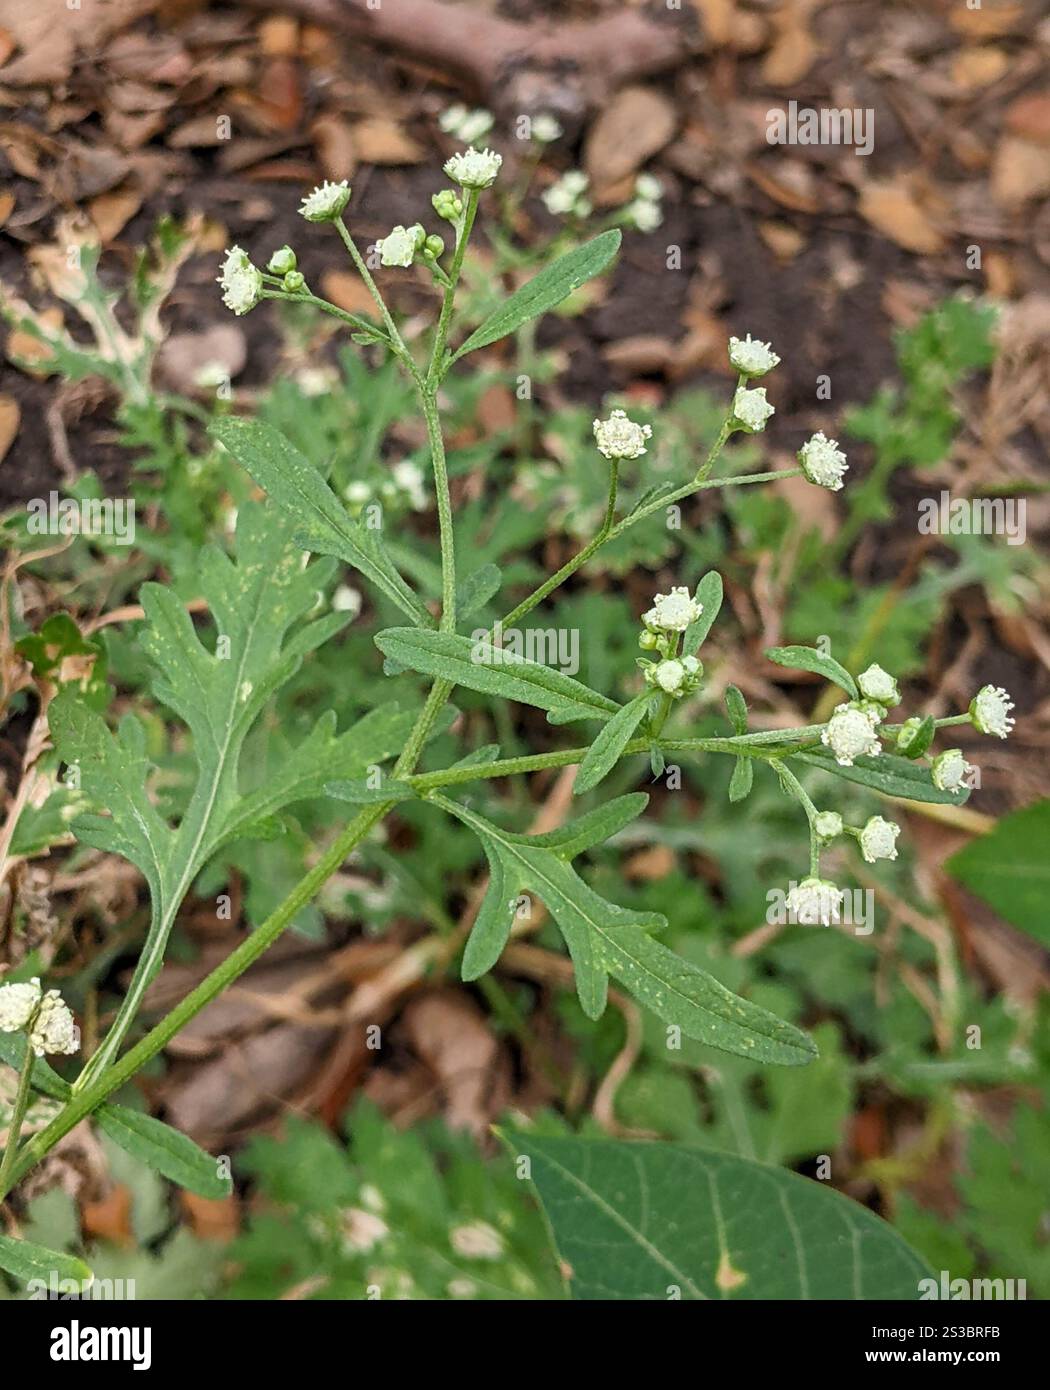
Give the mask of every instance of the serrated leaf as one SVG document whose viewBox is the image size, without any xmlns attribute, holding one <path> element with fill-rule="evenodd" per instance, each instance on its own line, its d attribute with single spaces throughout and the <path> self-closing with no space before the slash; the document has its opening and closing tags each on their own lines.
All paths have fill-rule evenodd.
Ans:
<svg viewBox="0 0 1050 1390">
<path fill-rule="evenodd" d="M 153 693 L 190 728 L 198 776 L 177 826 L 168 825 L 154 806 L 148 790 L 152 777 L 142 726 L 133 717 L 123 719 L 115 737 L 99 715 L 64 690 L 50 708 L 51 731 L 63 760 L 80 767 L 81 788 L 91 804 L 109 813 L 81 815 L 71 829 L 83 842 L 127 858 L 143 872 L 150 886 L 152 923 L 118 1022 L 88 1066 L 100 1067 L 111 1058 L 146 988 L 161 963 L 175 914 L 197 874 L 222 846 L 260 826 L 268 826 L 283 806 L 319 793 L 333 773 L 357 771 L 401 748 L 409 720 L 393 710 L 368 717 L 361 727 L 335 737 L 333 716 L 323 716 L 306 740 L 251 793 L 240 793 L 239 773 L 246 737 L 272 695 L 299 667 L 303 655 L 333 630 L 327 620 L 305 622 L 334 566 L 329 559 L 305 565 L 289 534 L 290 525 L 273 504 L 247 503 L 239 512 L 234 558 L 208 546 L 198 560 L 200 587 L 216 626 L 215 651 L 204 644 L 186 610 L 172 591 L 151 584 L 142 588 L 146 622 L 138 640 L 153 664 Z"/>
<path fill-rule="evenodd" d="M 532 890 L 542 899 L 561 931 L 573 961 L 581 1005 L 590 1018 L 599 1017 L 604 1010 L 609 974 L 618 979 L 663 1020 L 678 1026 L 688 1036 L 716 1048 L 760 1061 L 785 1065 L 805 1064 L 817 1053 L 812 1041 L 800 1030 L 730 992 L 713 977 L 652 939 L 649 933 L 667 926 L 661 914 L 625 909 L 602 898 L 573 869 L 569 860 L 596 842 L 595 835 L 614 825 L 618 828 L 639 813 L 648 800 L 643 796 L 620 798 L 581 820 L 545 836 L 516 835 L 503 830 L 465 806 L 436 795 L 433 800 L 477 832 L 490 864 L 491 884 L 464 954 L 463 977 L 471 980 L 494 966 L 507 941 L 524 889 Z"/>
<path fill-rule="evenodd" d="M 76 1257 L 4 1235 L 0 1235 L 0 1268 L 22 1283 L 27 1284 L 31 1281 L 42 1281 L 44 1286 L 50 1286 L 51 1279 L 75 1281 L 79 1285 L 89 1285 L 94 1277 L 90 1267 Z"/>
<path fill-rule="evenodd" d="M 605 724 L 588 750 L 581 764 L 573 786 L 573 793 L 578 795 L 591 790 L 600 783 L 616 764 L 646 713 L 651 695 L 647 690 L 624 706 Z"/>
<path fill-rule="evenodd" d="M 955 793 L 943 791 L 934 786 L 928 769 L 892 754 L 884 754 L 873 758 L 865 756 L 858 757 L 852 766 L 840 766 L 828 750 L 822 748 L 789 754 L 793 760 L 827 771 L 846 780 L 899 798 L 938 804 L 963 805 L 969 797 L 969 789 L 965 788 Z"/>
<path fill-rule="evenodd" d="M 551 1226 L 554 1241 L 577 1299 L 688 1300 L 868 1300 L 919 1299 L 919 1281 L 930 1274 L 928 1267 L 887 1222 L 827 1186 L 785 1170 L 711 1150 L 670 1143 L 643 1143 L 556 1137 L 511 1130 L 501 1135 L 513 1158 L 528 1156 L 533 1180 Z"/>
<path fill-rule="evenodd" d="M 746 756 L 739 756 L 735 761 L 733 772 L 730 781 L 728 792 L 730 802 L 735 803 L 745 799 L 751 793 L 753 782 L 753 760 Z"/>
<path fill-rule="evenodd" d="M 232 416 L 213 422 L 209 430 L 296 524 L 296 545 L 318 554 L 334 556 L 357 569 L 409 617 L 425 626 L 433 626 L 433 618 L 402 578 L 383 549 L 379 533 L 354 520 L 319 472 L 279 430 L 263 421 Z"/>
<path fill-rule="evenodd" d="M 1046 907 L 1050 876 L 1047 848 L 1050 843 L 1050 800 L 1042 800 L 1002 818 L 990 833 L 975 839 L 947 861 L 947 870 L 956 880 L 985 901 L 1003 918 L 1045 945 L 1050 945 L 1050 927 Z"/>
<path fill-rule="evenodd" d="M 815 649 L 803 646 L 786 646 L 767 649 L 765 655 L 771 661 L 782 666 L 810 672 L 821 675 L 846 691 L 852 699 L 859 699 L 859 691 L 853 677 L 839 662 Z"/>
<path fill-rule="evenodd" d="M 216 1161 L 187 1136 L 152 1116 L 135 1111 L 123 1106 L 110 1104 L 100 1108 L 96 1115 L 98 1127 L 126 1152 L 178 1185 L 205 1198 L 221 1199 L 229 1196 L 232 1190 L 231 1178 L 219 1176 Z"/>
<path fill-rule="evenodd" d="M 590 279 L 604 271 L 615 255 L 621 242 L 621 232 L 616 229 L 611 229 L 560 257 L 530 280 L 493 311 L 451 357 L 455 361 L 470 352 L 491 344 L 512 333 L 523 324 L 549 311 Z"/>
<path fill-rule="evenodd" d="M 682 652 L 688 655 L 694 654 L 706 639 L 721 609 L 724 591 L 721 575 L 716 571 L 708 571 L 701 579 L 697 587 L 695 596 L 702 605 L 703 610 L 700 616 L 687 630 L 683 638 Z"/>
<path fill-rule="evenodd" d="M 404 667 L 454 682 L 465 687 L 545 709 L 552 724 L 582 719 L 607 719 L 621 708 L 615 702 L 552 668 L 529 661 L 510 650 L 496 647 L 481 639 L 475 641 L 463 635 L 394 627 L 380 632 L 374 639 L 381 652 Z"/>
</svg>

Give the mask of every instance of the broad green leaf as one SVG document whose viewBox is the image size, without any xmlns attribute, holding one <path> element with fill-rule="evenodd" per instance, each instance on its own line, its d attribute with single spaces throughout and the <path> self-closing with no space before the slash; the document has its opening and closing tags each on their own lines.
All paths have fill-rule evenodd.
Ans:
<svg viewBox="0 0 1050 1390">
<path fill-rule="evenodd" d="M 844 779 L 902 799 L 941 804 L 963 805 L 969 797 L 969 789 L 965 788 L 955 793 L 940 790 L 934 786 L 928 769 L 892 754 L 883 754 L 876 757 L 858 757 L 852 766 L 840 766 L 828 749 L 820 748 L 789 754 L 793 760 L 822 769 Z"/>
<path fill-rule="evenodd" d="M 494 647 L 483 639 L 475 641 L 465 636 L 406 628 L 394 628 L 381 631 L 374 639 L 381 652 L 401 666 L 473 689 L 546 709 L 551 723 L 563 723 L 585 718 L 606 720 L 620 710 L 618 704 L 554 669 L 527 660 L 511 650 Z"/>
<path fill-rule="evenodd" d="M 590 279 L 604 271 L 615 255 L 621 242 L 621 231 L 613 229 L 604 232 L 595 238 L 561 257 L 530 280 L 493 311 L 452 356 L 452 362 L 470 352 L 491 344 L 512 333 L 523 324 L 549 311 Z"/>
<path fill-rule="evenodd" d="M 735 761 L 733 772 L 730 781 L 728 793 L 730 801 L 734 803 L 743 800 L 750 794 L 753 783 L 753 760 L 746 756 L 739 756 Z"/>
<path fill-rule="evenodd" d="M 572 1293 L 577 1299 L 686 1300 L 916 1300 L 930 1269 L 886 1221 L 828 1186 L 788 1171 L 712 1150 L 676 1144 L 551 1137 L 526 1131 L 510 1131 L 501 1135 L 513 1158 L 526 1157 L 562 1263 L 569 1269 Z"/>
<path fill-rule="evenodd" d="M 205 1198 L 221 1199 L 229 1196 L 232 1190 L 231 1178 L 219 1176 L 216 1160 L 185 1135 L 154 1117 L 117 1105 L 105 1105 L 95 1114 L 99 1128 L 124 1150 L 178 1185 Z"/>
<path fill-rule="evenodd" d="M 487 855 L 491 874 L 490 886 L 464 952 L 463 977 L 471 980 L 492 968 L 507 942 L 517 912 L 528 909 L 527 889 L 539 895 L 558 925 L 572 958 L 581 1005 L 589 1017 L 596 1018 L 604 1011 L 609 974 L 615 977 L 661 1018 L 680 1027 L 686 1035 L 721 1050 L 777 1065 L 806 1064 L 817 1052 L 811 1040 L 800 1030 L 730 992 L 710 975 L 657 942 L 648 933 L 667 926 L 661 914 L 627 910 L 600 897 L 575 871 L 568 861 L 636 816 L 648 801 L 643 795 L 621 798 L 570 825 L 544 836 L 517 835 L 503 830 L 465 806 L 435 795 L 432 800 L 475 830 Z"/>
<path fill-rule="evenodd" d="M 27 1284 L 31 1281 L 42 1281 L 45 1286 L 49 1286 L 53 1275 L 56 1280 L 71 1280 L 80 1285 L 89 1285 L 93 1278 L 92 1270 L 82 1261 L 76 1257 L 4 1235 L 0 1235 L 0 1268 L 22 1283 Z"/>
<path fill-rule="evenodd" d="M 810 672 L 821 675 L 846 691 L 852 699 L 859 699 L 859 691 L 853 677 L 839 662 L 815 649 L 803 646 L 786 646 L 767 649 L 765 654 L 768 659 L 782 666 Z"/>
<path fill-rule="evenodd" d="M 1050 800 L 1041 800 L 1003 818 L 990 833 L 975 839 L 949 859 L 946 866 L 952 877 L 983 899 L 1002 917 L 1050 947 L 1050 919 L 1047 912 L 1047 900 L 1050 889 Z"/>
<path fill-rule="evenodd" d="M 383 549 L 379 534 L 353 519 L 320 473 L 280 431 L 263 421 L 230 416 L 213 423 L 209 430 L 296 524 L 296 545 L 318 554 L 332 555 L 357 569 L 409 617 L 428 627 L 435 621 L 402 578 Z"/>
<path fill-rule="evenodd" d="M 581 794 L 592 789 L 600 783 L 616 764 L 645 714 L 651 697 L 647 690 L 624 706 L 602 728 L 583 759 L 574 783 L 573 794 Z"/>
<path fill-rule="evenodd" d="M 717 618 L 723 602 L 723 582 L 720 574 L 716 571 L 709 571 L 700 579 L 695 596 L 702 605 L 703 610 L 700 616 L 687 630 L 683 638 L 682 651 L 688 655 L 694 654 L 706 639 Z"/>
</svg>

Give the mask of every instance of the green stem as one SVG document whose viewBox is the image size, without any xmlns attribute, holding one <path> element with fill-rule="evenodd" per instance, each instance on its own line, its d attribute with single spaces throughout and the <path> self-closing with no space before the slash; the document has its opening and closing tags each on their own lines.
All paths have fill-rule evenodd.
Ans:
<svg viewBox="0 0 1050 1390">
<path fill-rule="evenodd" d="M 8 1187 L 8 1180 L 14 1163 L 30 1093 L 30 1085 L 34 1059 L 34 1054 L 27 1035 L 24 1059 L 8 1132 L 7 1142 L 0 1170 L 0 1194 L 6 1194 Z"/>
<path fill-rule="evenodd" d="M 816 832 L 815 823 L 819 811 L 798 779 L 783 762 L 773 758 L 771 763 L 783 787 L 799 801 L 805 811 L 809 827 L 810 849 L 810 876 L 819 876 L 820 842 Z"/>
<path fill-rule="evenodd" d="M 431 359 L 426 378 L 426 386 L 435 391 L 446 371 L 445 352 L 450 328 L 456 290 L 462 269 L 465 253 L 478 208 L 479 190 L 467 190 L 467 198 L 462 217 L 456 227 L 456 243 L 437 325 Z"/>
<path fill-rule="evenodd" d="M 443 632 L 454 632 L 456 628 L 456 570 L 453 520 L 445 450 L 435 392 L 429 384 L 429 373 L 427 381 L 421 383 L 419 389 L 433 465 L 440 540 L 442 587 L 442 609 L 440 627 Z"/>
<path fill-rule="evenodd" d="M 358 248 L 345 224 L 342 217 L 335 219 L 335 225 L 368 291 L 376 304 L 388 334 L 397 351 L 407 365 L 411 364 L 412 374 L 416 375 L 415 365 L 387 306 Z"/>
</svg>

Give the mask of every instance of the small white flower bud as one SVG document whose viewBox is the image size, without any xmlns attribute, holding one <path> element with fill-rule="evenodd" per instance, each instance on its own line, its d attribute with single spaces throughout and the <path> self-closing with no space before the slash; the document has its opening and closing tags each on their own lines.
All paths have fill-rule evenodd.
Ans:
<svg viewBox="0 0 1050 1390">
<path fill-rule="evenodd" d="M 877 720 L 869 710 L 853 704 L 839 704 L 821 735 L 822 744 L 830 748 L 840 766 L 852 766 L 855 758 L 862 755 L 876 756 L 882 751 L 877 734 Z"/>
<path fill-rule="evenodd" d="M 492 129 L 494 118 L 491 112 L 481 108 L 469 110 L 462 104 L 457 103 L 447 108 L 439 117 L 439 124 L 442 130 L 469 144 L 481 139 Z"/>
<path fill-rule="evenodd" d="M 825 811 L 817 813 L 813 823 L 816 835 L 823 841 L 829 841 L 841 835 L 843 830 L 843 821 L 840 813 L 829 811 Z"/>
<path fill-rule="evenodd" d="M 0 1031 L 7 1032 L 19 1031 L 26 1026 L 36 1009 L 41 999 L 41 988 L 39 978 L 34 977 L 30 982 L 7 984 L 0 987 Z"/>
<path fill-rule="evenodd" d="M 735 420 L 750 433 L 761 432 L 765 427 L 766 422 L 776 409 L 767 401 L 765 388 L 750 389 L 742 387 L 736 391 L 733 402 L 733 412 Z"/>
<path fill-rule="evenodd" d="M 780 363 L 781 359 L 771 348 L 771 344 L 752 339 L 749 333 L 744 340 L 734 337 L 730 337 L 728 353 L 731 365 L 739 372 L 749 377 L 759 377 L 766 374 Z"/>
<path fill-rule="evenodd" d="M 837 441 L 827 439 L 823 432 L 818 432 L 799 450 L 797 456 L 805 476 L 811 483 L 834 491 L 841 490 L 843 475 L 848 469 L 845 453 L 839 449 Z"/>
<path fill-rule="evenodd" d="M 675 695 L 679 693 L 683 686 L 686 678 L 686 671 L 682 663 L 675 659 L 667 659 L 657 665 L 654 672 L 654 678 L 657 685 L 667 694 Z"/>
<path fill-rule="evenodd" d="M 604 421 L 594 419 L 593 432 L 599 452 L 607 459 L 635 459 L 646 453 L 645 442 L 652 434 L 651 426 L 639 424 L 631 420 L 621 408 L 612 411 L 610 417 Z"/>
<path fill-rule="evenodd" d="M 297 269 L 297 258 L 293 249 L 286 245 L 272 253 L 266 268 L 274 275 L 283 276 L 289 272 Z"/>
<path fill-rule="evenodd" d="M 531 119 L 531 135 L 533 140 L 541 144 L 550 144 L 559 139 L 563 132 L 563 128 L 556 118 L 549 113 L 541 112 Z"/>
<path fill-rule="evenodd" d="M 1008 712 L 1014 708 L 1014 704 L 1005 689 L 988 684 L 981 688 L 971 703 L 969 711 L 973 725 L 982 733 L 1005 739 L 1013 728 L 1015 722 Z"/>
<path fill-rule="evenodd" d="M 864 858 L 869 864 L 883 859 L 892 860 L 897 858 L 896 840 L 900 833 L 900 826 L 888 821 L 879 816 L 872 816 L 859 833 L 859 843 Z"/>
<path fill-rule="evenodd" d="M 857 680 L 859 688 L 863 696 L 884 706 L 894 706 L 900 702 L 900 693 L 895 678 L 877 664 L 873 664 L 858 676 Z"/>
<path fill-rule="evenodd" d="M 309 221 L 317 223 L 334 220 L 340 216 L 348 204 L 351 194 L 351 189 L 347 180 L 336 183 L 326 182 L 315 189 L 303 199 L 299 209 L 300 215 Z"/>
<path fill-rule="evenodd" d="M 444 164 L 444 171 L 453 181 L 465 188 L 480 190 L 490 187 L 495 181 L 502 164 L 502 156 L 488 149 L 480 151 L 470 146 L 466 151 L 454 155 Z"/>
</svg>

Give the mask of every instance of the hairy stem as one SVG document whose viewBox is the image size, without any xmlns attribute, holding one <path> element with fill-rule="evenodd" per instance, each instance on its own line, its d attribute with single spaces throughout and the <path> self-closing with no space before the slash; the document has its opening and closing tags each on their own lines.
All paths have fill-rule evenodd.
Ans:
<svg viewBox="0 0 1050 1390">
<path fill-rule="evenodd" d="M 9 1126 L 7 1142 L 2 1162 L 0 1166 L 0 1194 L 6 1193 L 20 1138 L 22 1126 L 29 1101 L 31 1078 L 34 1060 L 34 1053 L 27 1036 L 26 1041 L 25 1055 Z"/>
</svg>

